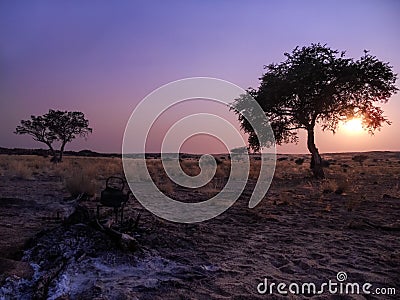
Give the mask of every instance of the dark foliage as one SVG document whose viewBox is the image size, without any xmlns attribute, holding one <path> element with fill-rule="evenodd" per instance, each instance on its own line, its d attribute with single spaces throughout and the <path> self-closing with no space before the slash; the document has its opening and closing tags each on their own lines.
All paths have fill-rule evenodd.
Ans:
<svg viewBox="0 0 400 300">
<path fill-rule="evenodd" d="M 389 120 L 383 115 L 383 111 L 377 104 L 386 102 L 398 90 L 395 84 L 397 77 L 389 64 L 379 60 L 365 51 L 363 56 L 357 60 L 345 57 L 345 52 L 340 52 L 320 44 L 314 44 L 301 48 L 297 47 L 290 53 L 285 53 L 286 60 L 278 64 L 272 64 L 265 66 L 266 72 L 260 79 L 260 86 L 256 89 L 251 88 L 247 91 L 261 106 L 269 120 L 275 136 L 275 143 L 279 145 L 283 143 L 298 142 L 298 129 L 305 129 L 308 134 L 307 146 L 312 155 L 311 164 L 315 176 L 320 178 L 324 177 L 321 158 L 314 142 L 314 128 L 318 123 L 323 130 L 329 130 L 335 133 L 340 122 L 356 117 L 362 118 L 364 128 L 372 134 L 376 130 L 385 124 L 390 124 Z M 249 146 L 256 151 L 267 145 L 261 145 L 249 121 L 243 116 L 252 114 L 246 110 L 246 95 L 241 95 L 233 104 L 234 109 L 238 115 L 243 130 L 249 134 Z"/>
<path fill-rule="evenodd" d="M 15 134 L 27 134 L 32 136 L 34 140 L 44 143 L 48 146 L 52 156 L 52 161 L 57 162 L 62 160 L 65 145 L 70 142 L 78 136 L 86 138 L 88 134 L 92 132 L 92 128 L 89 127 L 89 121 L 87 120 L 82 112 L 73 112 L 54 110 L 49 110 L 49 112 L 41 116 L 36 116 L 32 115 L 30 120 L 21 120 L 21 124 L 16 127 Z M 56 152 L 53 147 L 53 144 L 56 140 L 62 143 L 59 152 L 59 157 Z"/>
</svg>

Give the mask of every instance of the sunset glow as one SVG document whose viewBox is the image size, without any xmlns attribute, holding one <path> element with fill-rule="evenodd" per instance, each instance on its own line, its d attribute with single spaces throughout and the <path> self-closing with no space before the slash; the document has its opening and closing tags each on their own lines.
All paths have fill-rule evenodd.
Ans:
<svg viewBox="0 0 400 300">
<path fill-rule="evenodd" d="M 349 133 L 359 133 L 363 131 L 362 122 L 363 121 L 359 118 L 354 118 L 347 121 L 343 124 L 343 128 Z"/>
<path fill-rule="evenodd" d="M 94 130 L 88 139 L 75 139 L 67 145 L 67 150 L 89 149 L 100 152 L 120 152 L 125 128 L 131 114 L 140 101 L 153 91 L 167 83 L 184 78 L 203 76 L 227 80 L 242 88 L 257 87 L 265 65 L 285 60 L 283 53 L 295 48 L 320 42 L 334 49 L 345 50 L 348 58 L 359 58 L 365 49 L 382 60 L 390 63 L 395 73 L 400 73 L 400 39 L 398 34 L 400 1 L 370 1 L 339 4 L 335 1 L 311 1 L 306 4 L 295 1 L 191 1 L 127 1 L 116 4 L 106 1 L 83 1 L 24 1 L 0 1 L 0 60 L 1 64 L 0 97 L 1 124 L 0 133 L 0 147 L 13 148 L 47 148 L 44 144 L 13 132 L 20 121 L 32 115 L 42 115 L 50 109 L 84 112 Z M 358 120 L 340 124 L 338 135 L 317 128 L 315 132 L 319 149 L 324 152 L 335 152 L 400 149 L 400 140 L 395 138 L 400 130 L 400 93 L 396 93 L 387 104 L 382 105 L 386 117 L 394 123 L 390 126 L 385 126 L 372 139 L 362 131 Z M 193 101 L 182 107 L 174 107 L 161 119 L 164 123 L 152 131 L 152 138 L 148 142 L 149 152 L 159 151 L 166 125 L 189 113 L 214 112 L 214 106 Z M 308 153 L 306 131 L 299 130 L 299 143 L 283 144 L 277 148 L 279 153 Z M 184 150 L 189 152 L 216 153 L 222 151 L 219 143 L 192 142 L 185 143 Z M 340 135 L 357 135 L 357 142 L 353 146 Z M 331 8 L 345 5 L 346 9 L 341 9 L 340 23 Z M 230 120 L 239 128 L 235 115 Z"/>
</svg>

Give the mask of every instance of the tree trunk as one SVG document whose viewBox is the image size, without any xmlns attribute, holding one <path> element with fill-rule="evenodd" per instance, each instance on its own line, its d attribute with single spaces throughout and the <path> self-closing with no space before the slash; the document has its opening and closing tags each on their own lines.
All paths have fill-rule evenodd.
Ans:
<svg viewBox="0 0 400 300">
<path fill-rule="evenodd" d="M 57 163 L 58 162 L 58 158 L 57 157 L 56 152 L 50 143 L 46 143 L 49 148 L 52 158 L 51 157 L 51 162 Z"/>
<path fill-rule="evenodd" d="M 66 143 L 67 142 L 63 142 L 61 148 L 60 149 L 60 153 L 59 160 L 61 163 L 62 159 L 64 150 Z"/>
<path fill-rule="evenodd" d="M 321 179 L 325 177 L 322 164 L 322 159 L 315 145 L 314 138 L 314 130 L 313 129 L 309 130 L 308 131 L 307 147 L 311 154 L 311 160 L 310 167 L 312 170 L 314 177 L 318 179 Z"/>
</svg>

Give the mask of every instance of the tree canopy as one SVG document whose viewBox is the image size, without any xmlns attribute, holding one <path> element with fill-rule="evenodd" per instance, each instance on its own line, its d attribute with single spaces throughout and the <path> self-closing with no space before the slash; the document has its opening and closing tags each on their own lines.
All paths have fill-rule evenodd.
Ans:
<svg viewBox="0 0 400 300">
<path fill-rule="evenodd" d="M 324 177 L 321 158 L 314 142 L 314 129 L 317 124 L 324 130 L 336 131 L 340 122 L 356 117 L 362 118 L 363 127 L 371 133 L 380 128 L 385 124 L 390 124 L 379 104 L 384 103 L 398 90 L 395 84 L 397 77 L 388 63 L 379 60 L 367 51 L 357 60 L 345 57 L 345 51 L 340 52 L 320 44 L 312 44 L 301 48 L 297 47 L 290 53 L 285 53 L 286 60 L 277 64 L 269 64 L 264 67 L 266 71 L 260 79 L 260 85 L 257 89 L 249 88 L 248 92 L 261 106 L 270 122 L 275 138 L 275 143 L 279 145 L 283 143 L 298 142 L 298 129 L 304 129 L 308 132 L 307 146 L 312 155 L 311 166 L 316 177 Z M 260 145 L 257 136 L 250 124 L 244 116 L 252 113 L 246 112 L 246 94 L 234 100 L 233 107 L 237 114 L 243 130 L 249 134 L 249 146 L 257 151 L 265 145 Z"/>
<path fill-rule="evenodd" d="M 69 142 L 70 142 L 77 137 L 87 137 L 88 134 L 92 132 L 92 128 L 89 127 L 89 121 L 87 120 L 82 112 L 72 111 L 74 112 L 55 110 L 50 109 L 49 112 L 41 116 L 31 116 L 30 120 L 21 120 L 21 124 L 16 127 L 15 134 L 27 134 L 33 137 L 34 140 L 44 143 L 48 146 L 53 157 L 53 161 L 61 161 L 65 146 Z M 58 158 L 53 146 L 54 141 L 60 142 L 61 144 Z"/>
</svg>

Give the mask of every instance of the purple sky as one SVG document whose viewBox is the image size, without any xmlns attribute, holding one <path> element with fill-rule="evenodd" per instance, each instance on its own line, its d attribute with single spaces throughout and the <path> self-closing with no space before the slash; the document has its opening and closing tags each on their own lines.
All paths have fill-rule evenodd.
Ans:
<svg viewBox="0 0 400 300">
<path fill-rule="evenodd" d="M 284 60 L 283 53 L 291 51 L 297 45 L 308 45 L 313 42 L 327 43 L 330 47 L 347 51 L 347 56 L 359 58 L 366 48 L 380 59 L 391 63 L 396 73 L 400 73 L 400 1 L 175 1 L 14 1 L 2 0 L 0 4 L 0 147 L 45 147 L 26 136 L 16 136 L 13 132 L 21 119 L 47 112 L 49 108 L 84 111 L 94 131 L 87 141 L 76 139 L 67 149 L 90 149 L 103 152 L 120 152 L 124 128 L 135 105 L 153 90 L 171 81 L 191 76 L 210 76 L 230 81 L 242 87 L 257 86 L 263 65 Z M 385 113 L 393 122 L 392 126 L 384 128 L 373 137 L 365 133 L 352 135 L 340 130 L 334 137 L 331 133 L 317 134 L 317 145 L 322 152 L 380 150 L 400 150 L 400 95 L 395 95 L 384 108 Z M 198 142 L 185 145 L 184 150 L 190 152 L 217 152 L 222 148 L 219 143 Z M 278 148 L 279 152 L 306 153 L 305 140 L 301 139 L 298 145 L 289 145 Z M 150 141 L 149 151 L 157 151 L 160 138 Z"/>
</svg>

